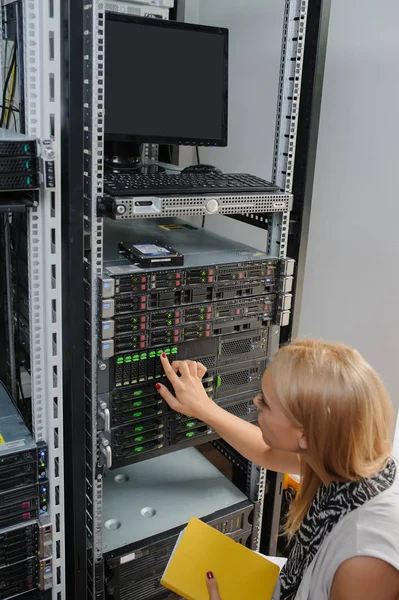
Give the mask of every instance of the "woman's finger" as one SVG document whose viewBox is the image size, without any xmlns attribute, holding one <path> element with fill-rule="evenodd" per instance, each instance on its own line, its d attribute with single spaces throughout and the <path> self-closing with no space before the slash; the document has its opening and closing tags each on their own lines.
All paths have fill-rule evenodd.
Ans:
<svg viewBox="0 0 399 600">
<path fill-rule="evenodd" d="M 161 354 L 161 361 L 165 374 L 170 382 L 174 388 L 179 385 L 179 378 L 176 373 L 165 354 Z"/>
<path fill-rule="evenodd" d="M 197 378 L 198 376 L 201 380 L 203 376 L 204 376 L 207 371 L 207 367 L 205 367 L 202 363 L 198 362 L 196 363 L 197 373 Z"/>
<path fill-rule="evenodd" d="M 173 361 L 171 365 L 174 371 L 177 373 L 180 371 L 180 366 L 186 362 L 189 366 L 190 373 L 194 376 L 201 378 L 204 376 L 207 371 L 207 367 L 205 367 L 202 363 L 190 360 L 186 361 L 182 361 L 178 360 L 177 361 Z"/>
<path fill-rule="evenodd" d="M 217 581 L 214 576 L 212 572 L 208 572 L 206 575 L 207 588 L 208 588 L 209 595 L 209 599 L 212 600 L 221 600 L 220 594 L 219 593 Z"/>
<path fill-rule="evenodd" d="M 163 385 L 159 383 L 158 382 L 155 386 L 155 387 L 163 399 L 165 400 L 172 410 L 179 412 L 179 408 L 180 404 L 176 397 Z"/>
<path fill-rule="evenodd" d="M 190 376 L 190 370 L 187 361 L 182 361 L 179 367 L 179 371 L 181 376 L 181 379 L 184 379 Z"/>
</svg>

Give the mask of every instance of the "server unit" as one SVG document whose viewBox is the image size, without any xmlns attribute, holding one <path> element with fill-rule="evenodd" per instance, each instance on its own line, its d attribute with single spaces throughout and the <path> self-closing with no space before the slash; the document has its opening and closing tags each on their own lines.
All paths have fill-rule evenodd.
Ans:
<svg viewBox="0 0 399 600">
<path fill-rule="evenodd" d="M 180 532 L 192 516 L 198 517 L 242 544 L 251 546 L 252 523 L 257 507 L 195 449 L 190 448 L 105 474 L 104 483 L 103 534 L 107 598 L 118 600 L 137 600 L 162 599 L 171 594 L 160 585 L 160 580 Z"/>
<path fill-rule="evenodd" d="M 32 190 L 40 187 L 40 168 L 38 154 L 38 145 L 35 138 L 0 128 L 0 191 L 9 191 Z"/>
<path fill-rule="evenodd" d="M 105 273 L 100 283 L 101 295 L 99 333 L 102 362 L 98 373 L 99 409 L 103 424 L 103 440 L 107 466 L 113 468 L 218 437 L 207 425 L 198 420 L 176 414 L 162 401 L 153 386 L 158 381 L 168 385 L 161 366 L 160 356 L 164 351 L 171 360 L 190 359 L 201 361 L 208 368 L 203 381 L 209 396 L 228 411 L 250 421 L 257 419 L 253 399 L 260 390 L 262 376 L 267 363 L 269 328 L 290 306 L 291 265 L 251 247 L 230 241 L 176 219 L 149 222 L 139 222 L 131 226 L 110 221 L 105 226 Z M 143 269 L 134 264 L 124 249 L 132 244 L 156 244 L 175 248 L 184 258 L 184 265 Z"/>
<path fill-rule="evenodd" d="M 52 527 L 45 519 L 48 513 L 49 487 L 46 476 L 47 456 L 47 447 L 42 444 L 36 444 L 4 387 L 0 383 L 0 599 L 12 598 L 18 594 L 37 590 L 44 591 L 52 588 Z"/>
</svg>

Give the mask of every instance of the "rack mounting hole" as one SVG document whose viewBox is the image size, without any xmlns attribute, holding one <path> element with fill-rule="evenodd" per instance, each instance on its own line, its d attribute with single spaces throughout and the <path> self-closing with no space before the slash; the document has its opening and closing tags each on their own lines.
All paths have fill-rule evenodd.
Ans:
<svg viewBox="0 0 399 600">
<path fill-rule="evenodd" d="M 149 507 L 146 507 L 141 510 L 141 515 L 146 518 L 149 518 L 155 516 L 156 512 L 157 511 L 153 508 Z"/>
<path fill-rule="evenodd" d="M 115 482 L 121 484 L 126 483 L 129 481 L 129 477 L 125 474 L 119 474 L 115 476 Z"/>
<path fill-rule="evenodd" d="M 121 527 L 121 522 L 116 519 L 110 519 L 105 522 L 105 528 L 111 531 L 115 531 Z"/>
</svg>

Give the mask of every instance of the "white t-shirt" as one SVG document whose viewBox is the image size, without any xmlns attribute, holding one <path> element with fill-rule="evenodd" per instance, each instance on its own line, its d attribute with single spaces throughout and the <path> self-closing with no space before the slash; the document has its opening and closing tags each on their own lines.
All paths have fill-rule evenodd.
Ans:
<svg viewBox="0 0 399 600">
<path fill-rule="evenodd" d="M 394 482 L 391 487 L 379 494 L 348 514 L 337 524 L 326 538 L 305 573 L 294 600 L 329 600 L 331 588 L 335 574 L 341 564 L 348 559 L 360 556 L 374 557 L 383 560 L 391 565 L 399 571 L 399 468 L 396 462 L 397 469 Z M 280 600 L 280 585 L 278 581 L 273 596 L 273 600 Z"/>
</svg>

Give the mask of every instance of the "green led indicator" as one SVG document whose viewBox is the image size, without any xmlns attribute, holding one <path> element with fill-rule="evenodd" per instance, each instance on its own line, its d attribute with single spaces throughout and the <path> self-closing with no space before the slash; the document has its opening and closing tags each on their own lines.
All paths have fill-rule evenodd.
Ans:
<svg viewBox="0 0 399 600">
<path fill-rule="evenodd" d="M 168 325 L 172 325 L 172 320 L 168 320 L 167 323 Z"/>
<path fill-rule="evenodd" d="M 143 426 L 139 426 L 134 429 L 135 432 L 139 432 L 143 431 L 144 427 Z"/>
<path fill-rule="evenodd" d="M 157 350 L 156 354 L 158 355 L 156 356 L 161 356 L 163 352 L 162 348 L 161 350 L 160 348 L 159 350 Z"/>
<path fill-rule="evenodd" d="M 123 357 L 118 357 L 120 358 L 117 358 L 116 362 L 119 366 L 119 364 L 123 364 L 124 360 Z"/>
<path fill-rule="evenodd" d="M 139 361 L 139 356 L 138 354 L 133 356 L 133 361 L 135 362 Z"/>
<path fill-rule="evenodd" d="M 138 323 L 138 319 L 137 318 L 133 318 L 133 323 Z"/>
<path fill-rule="evenodd" d="M 140 356 L 140 360 L 146 360 L 147 358 L 147 353 L 141 353 Z"/>
<path fill-rule="evenodd" d="M 222 380 L 220 376 L 217 376 L 216 381 L 216 388 L 219 388 L 222 382 Z"/>
<path fill-rule="evenodd" d="M 138 408 L 142 406 L 143 405 L 143 401 L 137 401 L 133 403 L 133 406 L 136 408 Z"/>
<path fill-rule="evenodd" d="M 170 313 L 169 314 L 168 312 L 167 317 L 169 320 L 172 316 L 172 314 Z"/>
<path fill-rule="evenodd" d="M 168 349 L 165 349 L 164 353 L 167 355 L 168 355 L 172 352 L 171 351 L 168 347 Z"/>
<path fill-rule="evenodd" d="M 205 308 L 201 308 L 200 311 L 200 313 L 204 313 L 205 312 Z"/>
<path fill-rule="evenodd" d="M 124 358 L 124 362 L 126 363 L 130 363 L 132 362 L 132 358 L 129 354 L 129 356 L 125 356 Z"/>
<path fill-rule="evenodd" d="M 144 438 L 143 436 L 140 436 L 133 439 L 135 440 L 133 441 L 137 442 L 141 442 L 145 439 Z"/>
<path fill-rule="evenodd" d="M 185 434 L 186 439 L 187 438 L 190 438 L 194 436 L 196 434 L 193 432 L 189 432 Z"/>
<path fill-rule="evenodd" d="M 143 393 L 143 391 L 142 390 L 138 390 L 134 392 L 133 395 L 137 397 L 138 396 L 142 395 Z"/>
<path fill-rule="evenodd" d="M 171 354 L 177 354 L 178 350 L 177 347 L 173 347 L 171 350 Z"/>
<path fill-rule="evenodd" d="M 141 412 L 137 412 L 133 414 L 133 417 L 138 418 L 142 416 L 144 414 Z"/>
<path fill-rule="evenodd" d="M 186 427 L 189 428 L 190 428 L 194 427 L 195 423 L 193 422 L 188 422 L 187 424 L 186 422 Z"/>
<path fill-rule="evenodd" d="M 152 358 L 156 357 L 156 355 L 155 351 L 151 351 L 150 353 L 149 351 L 149 357 Z"/>
<path fill-rule="evenodd" d="M 138 453 L 142 451 L 143 451 L 144 448 L 141 446 L 137 447 L 134 450 L 134 452 Z"/>
<path fill-rule="evenodd" d="M 200 320 L 204 320 L 205 318 L 204 314 L 203 316 L 202 314 L 200 317 Z"/>
<path fill-rule="evenodd" d="M 207 272 L 206 271 L 202 271 L 201 274 L 202 276 L 206 276 Z"/>
</svg>

